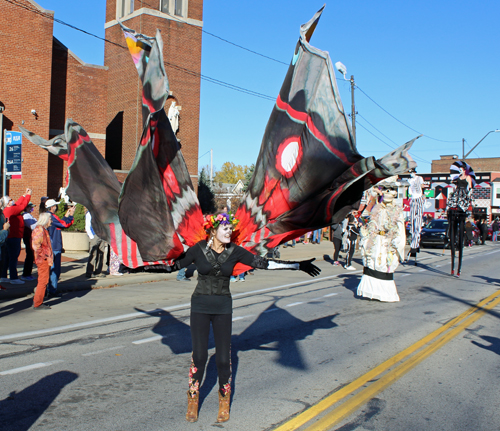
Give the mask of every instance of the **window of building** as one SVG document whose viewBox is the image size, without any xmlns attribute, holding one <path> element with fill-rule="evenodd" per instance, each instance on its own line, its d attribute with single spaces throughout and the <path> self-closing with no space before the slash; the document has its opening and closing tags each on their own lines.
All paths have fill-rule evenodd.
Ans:
<svg viewBox="0 0 500 431">
<path fill-rule="evenodd" d="M 121 18 L 130 14 L 134 11 L 134 0 L 117 0 L 117 18 Z"/>
<path fill-rule="evenodd" d="M 182 5 L 183 1 L 181 0 L 175 0 L 175 15 L 182 16 L 183 14 Z"/>
<path fill-rule="evenodd" d="M 160 10 L 164 13 L 183 17 L 187 17 L 187 4 L 188 0 L 160 0 Z"/>
</svg>

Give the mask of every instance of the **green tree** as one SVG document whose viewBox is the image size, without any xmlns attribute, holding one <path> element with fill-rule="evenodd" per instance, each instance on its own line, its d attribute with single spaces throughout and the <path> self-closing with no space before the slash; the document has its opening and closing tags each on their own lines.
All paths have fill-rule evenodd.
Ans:
<svg viewBox="0 0 500 431">
<path fill-rule="evenodd" d="M 250 168 L 247 166 L 237 165 L 232 162 L 225 162 L 222 166 L 221 170 L 215 173 L 213 181 L 222 183 L 235 184 L 240 180 L 244 180 L 246 173 Z"/>
<path fill-rule="evenodd" d="M 75 209 L 74 218 L 74 223 L 68 228 L 64 230 L 68 231 L 85 232 L 85 208 L 82 204 L 77 204 Z M 64 201 L 61 201 L 58 206 L 58 208 L 56 211 L 56 215 L 61 218 L 64 217 L 67 210 L 67 206 Z"/>
<path fill-rule="evenodd" d="M 209 179 L 206 173 L 204 168 L 201 169 L 198 180 L 198 201 L 199 199 L 201 209 L 203 214 L 208 214 L 216 212 L 215 202 L 215 198 L 214 194 L 211 189 Z"/>
<path fill-rule="evenodd" d="M 246 192 L 248 191 L 248 187 L 251 180 L 253 176 L 255 168 L 255 164 L 252 164 L 247 170 L 245 174 L 244 182 L 244 186 L 243 191 Z"/>
</svg>

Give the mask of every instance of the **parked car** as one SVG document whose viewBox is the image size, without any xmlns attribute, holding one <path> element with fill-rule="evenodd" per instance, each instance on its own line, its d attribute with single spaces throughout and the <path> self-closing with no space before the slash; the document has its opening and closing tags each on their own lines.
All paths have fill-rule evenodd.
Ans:
<svg viewBox="0 0 500 431">
<path fill-rule="evenodd" d="M 447 245 L 448 220 L 438 219 L 431 220 L 422 230 L 421 235 L 420 244 L 422 247 L 427 246 L 438 246 L 443 247 Z"/>
</svg>

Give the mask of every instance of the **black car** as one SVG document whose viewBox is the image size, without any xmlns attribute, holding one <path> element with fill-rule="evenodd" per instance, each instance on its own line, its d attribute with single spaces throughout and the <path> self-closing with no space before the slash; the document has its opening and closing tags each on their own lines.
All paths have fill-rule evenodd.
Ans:
<svg viewBox="0 0 500 431">
<path fill-rule="evenodd" d="M 434 219 L 429 222 L 424 228 L 423 227 L 421 233 L 420 246 L 439 246 L 444 247 L 447 243 L 448 220 Z"/>
</svg>

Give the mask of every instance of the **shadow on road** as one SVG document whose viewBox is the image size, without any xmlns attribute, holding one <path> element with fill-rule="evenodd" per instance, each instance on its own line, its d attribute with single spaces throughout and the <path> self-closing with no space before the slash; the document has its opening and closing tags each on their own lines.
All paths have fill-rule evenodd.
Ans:
<svg viewBox="0 0 500 431">
<path fill-rule="evenodd" d="M 6 399 L 0 400 L 0 411 L 1 429 L 5 431 L 28 431 L 40 417 L 60 394 L 64 387 L 76 380 L 79 376 L 75 373 L 67 371 L 61 371 L 45 377 L 32 385 L 19 392 L 12 392 Z"/>
<path fill-rule="evenodd" d="M 451 299 L 451 300 L 465 304 L 471 307 L 478 305 L 469 301 L 464 300 L 452 295 L 443 292 L 428 286 L 423 286 L 418 289 L 423 292 L 429 292 L 445 298 Z M 478 310 L 483 310 L 487 314 L 496 318 L 500 318 L 500 313 L 492 310 L 486 310 L 481 307 L 478 307 Z"/>
<path fill-rule="evenodd" d="M 492 278 L 487 276 L 479 275 L 473 275 L 472 277 L 481 279 L 483 280 L 489 284 L 493 284 L 500 285 L 500 280 L 497 278 Z"/>
<path fill-rule="evenodd" d="M 252 350 L 273 351 L 277 352 L 276 362 L 282 366 L 302 370 L 307 369 L 307 365 L 301 352 L 298 342 L 313 334 L 317 329 L 330 329 L 337 326 L 333 321 L 337 314 L 324 317 L 309 321 L 304 321 L 294 316 L 284 309 L 276 306 L 274 302 L 264 311 L 240 334 L 232 336 L 231 356 L 232 366 L 232 391 L 234 395 L 236 378 L 239 362 L 239 352 Z M 160 319 L 152 329 L 154 333 L 162 336 L 162 343 L 170 348 L 175 355 L 192 352 L 190 326 L 163 310 L 146 311 L 135 307 L 135 310 Z M 206 397 L 217 385 L 217 372 L 214 353 L 209 359 L 206 368 L 204 381 L 200 389 L 200 407 Z M 209 341 L 208 348 L 212 349 L 215 345 L 211 331 Z M 186 362 L 186 390 L 188 383 L 189 363 Z"/>
<path fill-rule="evenodd" d="M 27 311 L 37 313 L 50 313 L 50 310 L 46 311 L 33 310 L 33 296 L 25 298 L 13 303 L 0 307 L 0 318 L 15 313 L 22 311 Z M 75 298 L 80 298 L 86 295 L 91 292 L 90 287 L 89 290 L 85 290 L 72 292 L 65 292 L 61 298 L 57 298 L 45 299 L 44 303 L 50 306 L 57 305 L 66 302 Z"/>
<path fill-rule="evenodd" d="M 351 274 L 347 273 L 345 274 L 339 275 L 339 280 L 341 280 L 345 289 L 350 290 L 353 294 L 354 299 L 355 298 L 362 299 L 364 298 L 362 297 L 357 296 L 357 288 L 359 284 L 361 278 L 361 274 Z"/>
<path fill-rule="evenodd" d="M 331 329 L 338 325 L 332 321 L 338 314 L 327 316 L 310 321 L 304 321 L 294 316 L 286 310 L 276 306 L 275 301 L 255 319 L 241 334 L 232 336 L 232 350 L 231 355 L 233 371 L 233 393 L 236 387 L 236 377 L 239 364 L 239 352 L 254 350 L 271 351 L 277 352 L 277 356 L 274 361 L 284 367 L 304 370 L 308 368 L 297 342 L 313 334 L 317 329 Z"/>
<path fill-rule="evenodd" d="M 500 355 L 500 338 L 489 336 L 484 336 L 480 335 L 479 337 L 486 342 L 490 344 L 488 345 L 480 344 L 479 342 L 475 341 L 471 341 L 471 343 L 477 346 L 486 350 L 489 350 L 498 355 Z"/>
</svg>

